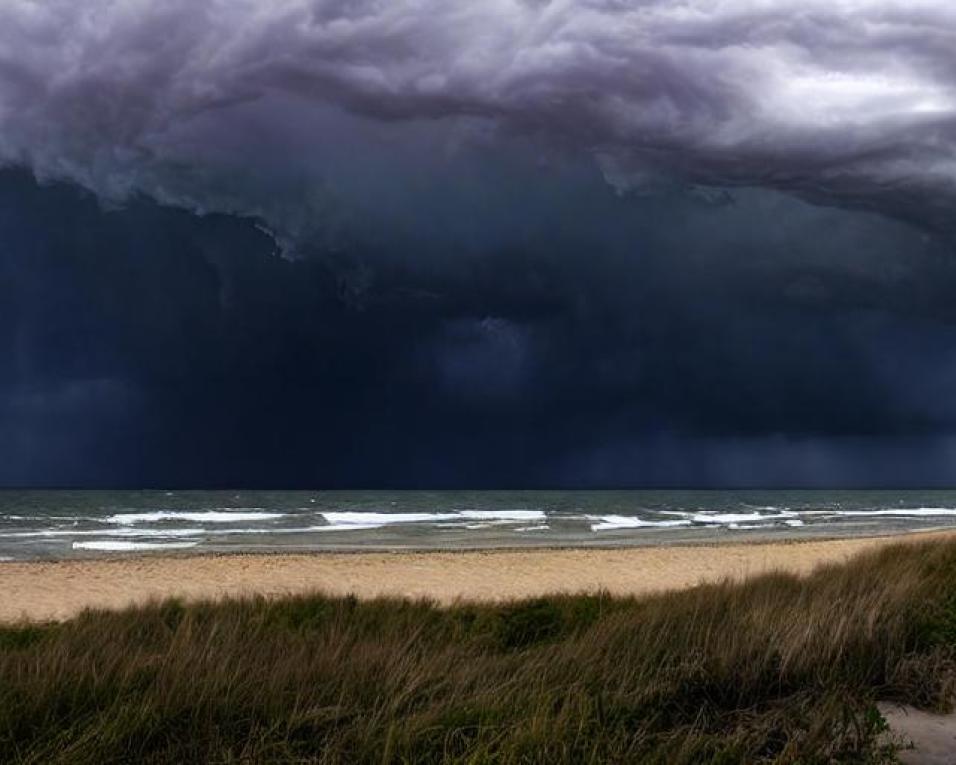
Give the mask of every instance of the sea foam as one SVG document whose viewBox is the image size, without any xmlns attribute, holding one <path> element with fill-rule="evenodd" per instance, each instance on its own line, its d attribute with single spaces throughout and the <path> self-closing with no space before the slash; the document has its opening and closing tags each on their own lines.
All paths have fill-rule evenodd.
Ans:
<svg viewBox="0 0 956 765">
<path fill-rule="evenodd" d="M 0 533 L 0 538 L 6 537 L 10 538 L 65 537 L 89 536 L 110 537 L 143 537 L 156 536 L 160 537 L 181 536 L 191 537 L 203 534 L 204 530 L 200 528 L 168 529 L 115 528 L 109 529 L 87 530 L 65 529 L 48 529 L 36 531 Z"/>
<path fill-rule="evenodd" d="M 286 513 L 269 512 L 258 509 L 232 511 L 223 509 L 221 510 L 195 511 L 161 510 L 148 512 L 112 514 L 103 520 L 109 523 L 127 525 L 172 520 L 205 523 L 229 523 L 270 520 L 283 517 Z"/>
<path fill-rule="evenodd" d="M 331 527 L 346 529 L 378 528 L 390 524 L 397 524 L 449 520 L 459 516 L 455 513 L 401 513 L 346 511 L 330 511 L 321 514 Z"/>
<path fill-rule="evenodd" d="M 796 513 L 785 511 L 780 511 L 773 514 L 765 514 L 757 512 L 747 513 L 713 513 L 701 512 L 690 515 L 690 519 L 695 523 L 702 524 L 742 524 L 763 521 L 775 521 L 794 517 Z"/>
<path fill-rule="evenodd" d="M 956 508 L 938 507 L 923 507 L 919 508 L 907 508 L 851 511 L 853 510 L 837 511 L 833 511 L 833 515 L 840 516 L 886 516 L 909 517 L 931 517 L 956 516 Z"/>
<path fill-rule="evenodd" d="M 687 526 L 691 525 L 690 520 L 663 520 L 655 521 L 639 518 L 635 516 L 607 515 L 600 516 L 587 516 L 587 520 L 591 521 L 591 531 L 622 529 L 662 527 L 660 528 Z"/>
<path fill-rule="evenodd" d="M 457 513 L 462 517 L 471 520 L 523 521 L 524 522 L 537 520 L 542 521 L 546 519 L 546 513 L 541 510 L 464 510 Z"/>
<path fill-rule="evenodd" d="M 318 527 L 314 530 L 356 530 L 380 528 L 391 524 L 438 523 L 453 521 L 477 521 L 481 524 L 469 524 L 467 528 L 478 528 L 489 525 L 523 523 L 546 520 L 546 512 L 538 510 L 461 510 L 463 511 L 419 513 L 358 511 L 331 511 L 320 514 L 329 523 L 328 527 Z"/>
<path fill-rule="evenodd" d="M 92 540 L 88 541 L 73 542 L 72 548 L 99 551 L 113 551 L 117 552 L 174 549 L 188 549 L 198 545 L 200 541 L 176 542 L 144 542 L 109 540 Z"/>
<path fill-rule="evenodd" d="M 795 519 L 796 513 L 784 509 L 770 514 L 755 512 L 740 513 L 710 512 L 662 511 L 661 515 L 677 516 L 680 520 L 650 520 L 634 516 L 609 515 L 601 516 L 587 516 L 587 520 L 592 521 L 591 530 L 598 531 L 620 529 L 633 529 L 659 527 L 672 527 L 696 525 L 717 526 L 726 526 L 735 530 L 766 527 L 768 522 L 782 521 L 792 526 L 802 525 L 801 521 Z"/>
</svg>

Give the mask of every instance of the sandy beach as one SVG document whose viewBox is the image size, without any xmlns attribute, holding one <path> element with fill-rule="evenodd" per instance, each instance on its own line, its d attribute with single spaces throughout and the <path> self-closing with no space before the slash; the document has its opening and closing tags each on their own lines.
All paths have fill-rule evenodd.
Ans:
<svg viewBox="0 0 956 765">
<path fill-rule="evenodd" d="M 804 575 L 820 564 L 840 562 L 857 553 L 896 542 L 927 538 L 926 534 L 904 536 L 766 543 L 667 546 L 620 549 L 580 549 L 367 553 L 197 555 L 0 563 L 0 621 L 65 619 L 86 608 L 119 608 L 151 599 L 173 596 L 196 599 L 255 594 L 272 596 L 313 591 L 371 597 L 382 595 L 430 598 L 445 603 L 460 599 L 493 600 L 517 598 L 556 592 L 578 592 L 604 589 L 617 594 L 637 594 L 681 588 L 728 577 L 740 578 L 776 569 Z"/>
</svg>

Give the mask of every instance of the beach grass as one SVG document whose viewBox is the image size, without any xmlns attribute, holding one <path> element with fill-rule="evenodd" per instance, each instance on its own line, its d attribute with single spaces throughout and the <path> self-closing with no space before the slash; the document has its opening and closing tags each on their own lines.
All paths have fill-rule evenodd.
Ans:
<svg viewBox="0 0 956 765">
<path fill-rule="evenodd" d="M 602 595 L 558 596 L 500 604 L 464 604 L 444 608 L 428 602 L 303 596 L 185 604 L 172 600 L 118 612 L 88 611 L 62 624 L 15 624 L 0 628 L 0 761 L 14 763 L 624 763 L 893 762 L 894 754 L 875 702 L 890 699 L 940 711 L 950 705 L 956 674 L 956 542 L 936 540 L 890 546 L 804 577 L 776 574 L 633 599 Z"/>
</svg>

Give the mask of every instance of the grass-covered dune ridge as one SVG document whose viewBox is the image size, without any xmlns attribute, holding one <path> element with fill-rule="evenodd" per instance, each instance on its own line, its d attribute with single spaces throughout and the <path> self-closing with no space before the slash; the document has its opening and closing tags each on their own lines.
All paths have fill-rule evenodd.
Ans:
<svg viewBox="0 0 956 765">
<path fill-rule="evenodd" d="M 6 626 L 0 630 L 0 760 L 19 763 L 205 762 L 426 763 L 750 762 L 891 762 L 875 700 L 897 700 L 931 708 L 946 708 L 956 680 L 956 540 L 897 544 L 807 576 L 771 575 L 638 599 L 597 596 L 558 596 L 499 605 L 464 604 L 444 609 L 425 602 L 308 596 L 276 600 L 252 599 L 185 605 L 171 601 L 120 612 L 89 612 L 62 624 Z"/>
</svg>

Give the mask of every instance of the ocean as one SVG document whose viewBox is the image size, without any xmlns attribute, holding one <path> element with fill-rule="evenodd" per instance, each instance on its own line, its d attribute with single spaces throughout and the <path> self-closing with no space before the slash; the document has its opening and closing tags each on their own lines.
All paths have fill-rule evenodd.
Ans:
<svg viewBox="0 0 956 765">
<path fill-rule="evenodd" d="M 857 536 L 956 527 L 956 491 L 791 491 L 769 490 L 669 491 L 649 490 L 613 491 L 58 491 L 0 490 L 0 560 L 49 559 L 176 551 L 200 552 L 376 550 L 549 546 L 609 546 L 758 539 Z"/>
</svg>

